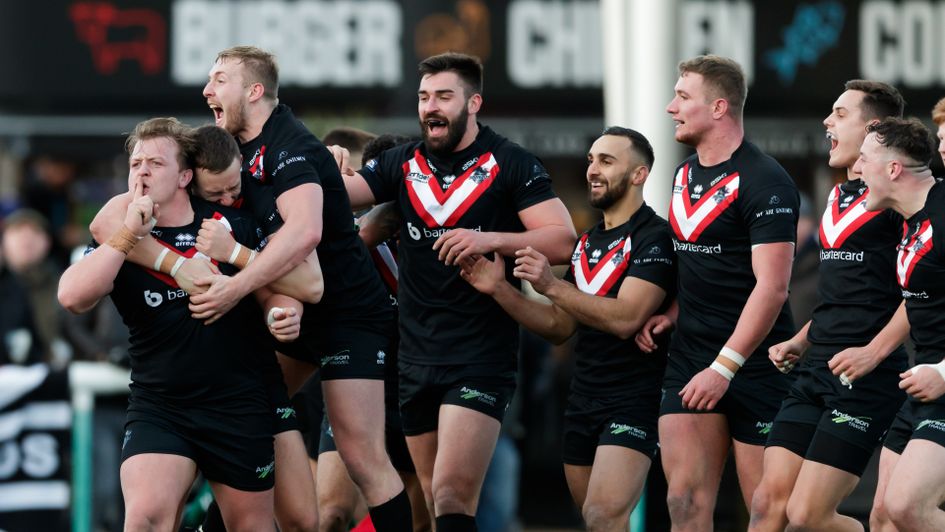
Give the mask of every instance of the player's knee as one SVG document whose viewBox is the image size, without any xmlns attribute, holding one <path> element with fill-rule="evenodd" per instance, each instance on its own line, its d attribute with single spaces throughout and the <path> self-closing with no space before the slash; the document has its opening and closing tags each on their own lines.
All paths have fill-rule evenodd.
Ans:
<svg viewBox="0 0 945 532">
<path fill-rule="evenodd" d="M 706 513 L 705 505 L 700 503 L 695 490 L 687 487 L 685 488 L 669 488 L 667 495 L 667 505 L 671 519 L 676 523 L 685 522 L 696 518 Z"/>
<path fill-rule="evenodd" d="M 821 511 L 809 503 L 811 502 L 799 496 L 797 497 L 791 497 L 787 503 L 786 514 L 789 523 L 787 529 L 795 532 L 799 532 L 810 529 L 816 526 L 823 516 Z"/>
<path fill-rule="evenodd" d="M 348 526 L 353 518 L 353 511 L 336 505 L 319 506 L 320 515 L 319 516 L 319 532 L 344 532 L 348 530 Z"/>
<path fill-rule="evenodd" d="M 318 513 L 313 509 L 306 508 L 297 510 L 288 515 L 277 515 L 277 521 L 279 525 L 279 529 L 284 532 L 314 532 L 318 530 Z"/>
<path fill-rule="evenodd" d="M 433 499 L 437 515 L 448 514 L 462 514 L 471 515 L 475 512 L 474 503 L 475 495 L 469 487 L 473 482 L 462 482 L 458 481 L 450 482 L 445 482 L 437 483 L 434 487 Z"/>
<path fill-rule="evenodd" d="M 616 503 L 612 501 L 587 501 L 582 509 L 582 514 L 588 531 L 595 531 L 614 530 L 626 525 L 628 517 L 629 509 L 625 505 Z"/>
<path fill-rule="evenodd" d="M 158 496 L 150 499 L 143 499 L 135 501 L 128 501 L 125 513 L 125 530 L 159 530 L 172 528 L 174 518 L 176 511 L 176 507 L 166 501 L 162 501 Z"/>
<path fill-rule="evenodd" d="M 751 511 L 752 520 L 759 519 L 763 519 L 777 513 L 784 513 L 791 493 L 791 487 L 764 478 L 754 492 L 752 498 L 750 511 Z"/>
<path fill-rule="evenodd" d="M 890 529 L 892 525 L 885 503 L 882 498 L 878 498 L 874 503 L 870 513 L 869 520 L 870 530 L 874 532 L 883 532 Z"/>
<path fill-rule="evenodd" d="M 890 521 L 897 529 L 904 530 L 918 530 L 922 528 L 921 519 L 922 507 L 909 497 L 895 496 L 895 490 L 887 490 L 884 503 L 886 511 Z"/>
</svg>

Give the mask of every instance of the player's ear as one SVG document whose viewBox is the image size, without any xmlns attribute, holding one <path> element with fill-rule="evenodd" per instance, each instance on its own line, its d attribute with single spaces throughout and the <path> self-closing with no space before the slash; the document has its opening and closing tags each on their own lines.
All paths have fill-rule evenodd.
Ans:
<svg viewBox="0 0 945 532">
<path fill-rule="evenodd" d="M 482 98 L 480 94 L 476 93 L 471 96 L 467 101 L 467 112 L 470 114 L 477 114 L 481 108 L 482 102 Z"/>
<path fill-rule="evenodd" d="M 193 169 L 187 169 L 182 171 L 179 175 L 179 188 L 186 188 L 193 178 Z"/>
</svg>

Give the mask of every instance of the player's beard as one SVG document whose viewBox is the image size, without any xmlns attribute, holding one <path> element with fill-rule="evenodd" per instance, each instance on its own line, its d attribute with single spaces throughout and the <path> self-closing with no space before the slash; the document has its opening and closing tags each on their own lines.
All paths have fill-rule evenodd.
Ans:
<svg viewBox="0 0 945 532">
<path fill-rule="evenodd" d="M 447 136 L 440 138 L 430 138 L 428 128 L 425 120 L 421 119 L 420 123 L 422 135 L 425 145 L 429 153 L 439 157 L 446 157 L 453 153 L 466 133 L 467 129 L 469 112 L 464 104 L 457 118 L 453 119 L 448 119 L 442 115 L 427 116 L 426 118 L 437 118 L 447 122 Z"/>
<path fill-rule="evenodd" d="M 630 179 L 631 172 L 627 171 L 617 183 L 612 186 L 607 184 L 605 193 L 595 198 L 593 195 L 593 190 L 590 183 L 588 185 L 588 198 L 590 205 L 594 208 L 601 210 L 606 210 L 613 206 L 626 195 Z"/>
<path fill-rule="evenodd" d="M 245 102 L 241 99 L 236 107 L 231 110 L 225 112 L 223 128 L 234 136 L 238 136 L 242 131 L 246 130 L 248 121 L 247 116 Z"/>
</svg>

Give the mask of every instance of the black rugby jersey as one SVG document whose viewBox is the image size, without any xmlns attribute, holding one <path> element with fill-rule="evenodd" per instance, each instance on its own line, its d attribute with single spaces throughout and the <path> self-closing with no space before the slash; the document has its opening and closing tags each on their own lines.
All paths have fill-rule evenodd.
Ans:
<svg viewBox="0 0 945 532">
<path fill-rule="evenodd" d="M 896 275 L 906 302 L 906 308 L 911 330 L 911 336 L 916 348 L 916 364 L 941 362 L 945 353 L 945 185 L 940 179 L 930 190 L 923 208 L 903 223 L 903 237 L 898 247 Z"/>
<path fill-rule="evenodd" d="M 384 288 L 353 222 L 349 199 L 339 170 L 333 156 L 315 136 L 295 117 L 287 106 L 280 104 L 275 108 L 258 137 L 240 146 L 243 157 L 242 178 L 242 207 L 251 210 L 269 235 L 281 228 L 283 221 L 277 211 L 276 198 L 284 192 L 305 183 L 314 183 L 321 186 L 323 194 L 322 235 L 317 250 L 324 280 L 324 294 L 318 305 L 306 305 L 302 318 L 305 326 L 326 326 L 340 311 L 349 316 L 390 318 Z"/>
<path fill-rule="evenodd" d="M 830 193 L 819 231 L 820 259 L 818 287 L 819 301 L 814 310 L 808 336 L 809 341 L 820 344 L 849 345 L 865 345 L 888 323 L 901 301 L 901 294 L 894 277 L 896 250 L 901 235 L 902 217 L 890 210 L 880 211 L 866 211 L 865 204 L 869 191 L 864 182 L 858 179 L 836 185 Z"/>
<path fill-rule="evenodd" d="M 669 216 L 679 268 L 679 316 L 676 330 L 671 341 L 671 352 L 682 354 L 709 365 L 734 330 L 738 319 L 756 282 L 751 263 L 751 246 L 768 243 L 795 242 L 799 197 L 794 181 L 777 162 L 748 141 L 744 141 L 728 160 L 711 167 L 701 166 L 695 153 L 676 169 Z M 789 304 L 785 302 L 770 333 L 747 364 L 751 367 L 772 366 L 767 359 L 768 346 L 793 336 L 793 324 Z"/>
<path fill-rule="evenodd" d="M 241 396 L 262 390 L 262 381 L 258 376 L 274 359 L 261 309 L 252 296 L 245 297 L 232 309 L 211 325 L 191 317 L 188 296 L 170 276 L 125 261 L 115 280 L 111 297 L 130 332 L 130 356 L 133 394 L 136 390 L 158 394 L 165 399 L 179 401 L 219 400 Z M 194 221 L 182 227 L 155 227 L 150 234 L 173 252 L 190 258 L 196 255 L 196 238 L 203 219 L 224 217 L 237 241 L 254 248 L 258 246 L 262 235 L 254 219 L 241 211 L 220 206 L 192 196 L 191 203 L 194 210 Z M 234 274 L 237 270 L 229 264 L 217 264 L 223 274 Z"/>
<path fill-rule="evenodd" d="M 649 206 L 643 205 L 627 222 L 607 230 L 602 221 L 579 237 L 565 279 L 584 293 L 609 298 L 617 298 L 623 279 L 634 277 L 650 282 L 665 290 L 667 296 L 656 313 L 665 312 L 674 298 L 676 289 L 676 267 L 669 227 Z M 575 348 L 575 369 L 571 384 L 571 390 L 582 395 L 606 397 L 632 395 L 641 390 L 658 389 L 666 366 L 665 347 L 654 353 L 641 353 L 632 336 L 626 340 L 578 322 Z"/>
<path fill-rule="evenodd" d="M 445 266 L 432 247 L 437 238 L 450 229 L 463 228 L 486 232 L 520 232 L 524 229 L 517 212 L 554 197 L 548 173 L 537 158 L 487 127 L 481 126 L 476 140 L 467 148 L 443 160 L 430 156 L 422 142 L 413 142 L 387 150 L 359 171 L 369 185 L 378 203 L 397 200 L 403 223 L 400 233 L 399 252 L 400 355 L 405 361 L 423 364 L 458 364 L 504 362 L 514 359 L 518 344 L 518 326 L 492 298 L 477 291 L 459 276 L 459 266 Z M 512 261 L 507 260 L 507 277 L 516 287 L 520 283 L 511 275 Z"/>
</svg>

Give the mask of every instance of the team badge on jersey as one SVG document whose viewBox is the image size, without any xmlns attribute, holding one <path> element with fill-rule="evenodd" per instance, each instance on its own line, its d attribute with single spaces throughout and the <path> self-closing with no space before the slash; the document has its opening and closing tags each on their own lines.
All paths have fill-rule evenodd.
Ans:
<svg viewBox="0 0 945 532">
<path fill-rule="evenodd" d="M 445 192 L 424 157 L 417 150 L 414 157 L 405 163 L 403 168 L 406 187 L 410 201 L 415 211 L 423 220 L 429 228 L 452 226 L 463 216 L 476 201 L 494 182 L 499 170 L 497 162 L 490 151 L 482 155 L 453 182 Z"/>
<path fill-rule="evenodd" d="M 897 275 L 900 286 L 904 289 L 908 289 L 909 280 L 916 265 L 933 247 L 933 229 L 930 220 L 925 220 L 918 224 L 914 233 L 909 235 L 908 225 L 904 223 L 904 229 L 905 237 L 898 247 L 897 266 Z"/>
<path fill-rule="evenodd" d="M 683 177 L 689 174 L 689 165 L 687 164 L 677 172 L 673 190 L 673 195 L 670 207 L 669 220 L 675 234 L 681 240 L 691 242 L 696 241 L 707 226 L 711 224 L 723 211 L 737 199 L 740 179 L 737 172 L 726 176 L 721 179 L 708 191 L 693 204 L 688 190 L 688 182 Z"/>
<path fill-rule="evenodd" d="M 248 169 L 252 177 L 262 182 L 265 182 L 265 176 L 263 159 L 266 151 L 266 146 L 264 145 L 258 149 L 250 160 Z"/>
<path fill-rule="evenodd" d="M 841 247 L 847 238 L 867 222 L 883 211 L 867 211 L 865 205 L 869 193 L 868 189 L 859 189 L 863 191 L 859 197 L 848 197 L 840 198 L 841 188 L 838 184 L 831 192 L 820 225 L 820 239 L 822 246 L 826 249 L 833 249 Z M 845 210 L 841 213 L 841 203 L 845 205 Z"/>
<path fill-rule="evenodd" d="M 628 266 L 632 244 L 630 237 L 625 237 L 606 254 L 598 260 L 597 265 L 591 268 L 585 249 L 587 245 L 588 234 L 584 234 L 578 242 L 572 257 L 572 267 L 576 287 L 584 293 L 601 296 L 605 295 L 623 274 Z M 596 249 L 591 253 L 600 256 L 600 250 Z"/>
</svg>

